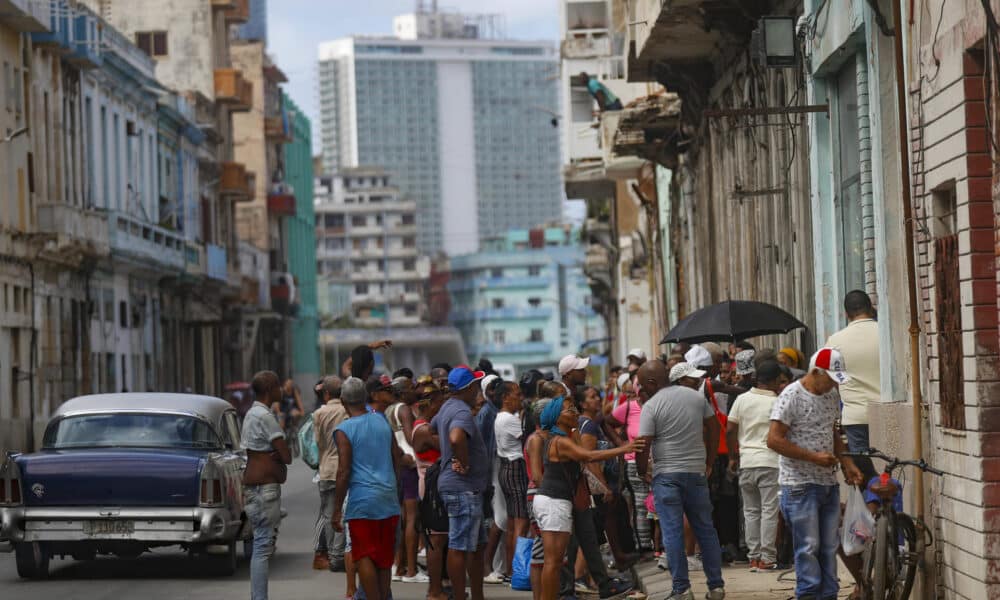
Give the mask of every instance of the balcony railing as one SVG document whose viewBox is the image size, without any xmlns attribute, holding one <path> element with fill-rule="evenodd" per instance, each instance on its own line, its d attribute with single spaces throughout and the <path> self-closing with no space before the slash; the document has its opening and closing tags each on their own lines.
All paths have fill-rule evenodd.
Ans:
<svg viewBox="0 0 1000 600">
<path fill-rule="evenodd" d="M 113 256 L 118 255 L 139 261 L 143 264 L 178 270 L 185 269 L 185 240 L 176 232 L 153 225 L 125 213 L 109 211 L 106 213 L 108 221 L 108 237 Z"/>
<path fill-rule="evenodd" d="M 474 321 L 516 320 L 547 319 L 551 317 L 554 311 L 552 307 L 507 307 L 503 308 L 490 308 L 457 312 L 452 315 L 452 321 L 456 323 Z"/>
<path fill-rule="evenodd" d="M 541 276 L 523 276 L 521 277 L 481 277 L 469 279 L 453 280 L 449 285 L 450 291 L 467 291 L 479 288 L 488 289 L 547 288 L 553 284 L 553 278 Z"/>
<path fill-rule="evenodd" d="M 72 18 L 74 13 L 67 0 L 52 0 L 48 1 L 49 12 L 48 27 L 42 28 L 38 31 L 31 34 L 33 45 L 64 48 L 68 51 L 72 50 L 72 43 L 74 35 Z"/>
<path fill-rule="evenodd" d="M 273 215 L 287 217 L 294 217 L 296 214 L 296 197 L 292 194 L 275 194 L 273 193 L 268 195 L 267 201 L 268 211 Z"/>
<path fill-rule="evenodd" d="M 103 257 L 109 254 L 109 238 L 106 217 L 102 212 L 84 209 L 61 203 L 51 203 L 37 206 L 37 226 L 40 233 L 55 234 L 57 247 L 92 257 Z"/>
<path fill-rule="evenodd" d="M 265 117 L 265 134 L 268 139 L 277 142 L 286 144 L 293 142 L 293 136 L 287 120 L 286 115 L 282 114 L 281 116 Z"/>
<path fill-rule="evenodd" d="M 484 344 L 470 344 L 469 349 L 470 354 L 476 356 L 488 355 L 493 356 L 519 354 L 542 354 L 546 355 L 551 354 L 553 347 L 551 343 L 545 342 L 519 342 L 521 343 L 499 344 L 494 343 Z"/>
<path fill-rule="evenodd" d="M 232 7 L 225 9 L 225 17 L 228 24 L 240 24 L 245 23 L 249 20 L 250 16 L 249 0 L 233 0 L 230 3 Z"/>
<path fill-rule="evenodd" d="M 228 281 L 228 266 L 226 249 L 220 246 L 212 244 L 205 245 L 207 260 L 207 264 L 206 275 L 211 279 L 222 281 Z"/>
<path fill-rule="evenodd" d="M 570 59 L 580 59 L 606 57 L 611 54 L 612 46 L 606 30 L 604 30 L 604 35 L 590 35 L 583 37 L 576 37 L 565 39 L 561 45 L 561 54 L 563 58 Z"/>
<path fill-rule="evenodd" d="M 252 83 L 246 80 L 239 69 L 224 68 L 214 70 L 214 84 L 216 100 L 221 103 L 228 105 L 232 111 L 249 111 L 253 104 L 253 88 Z"/>
<path fill-rule="evenodd" d="M 103 25 L 97 15 L 82 7 L 78 7 L 73 17 L 73 29 L 72 52 L 67 56 L 67 60 L 81 68 L 87 69 L 92 68 L 100 68 L 103 64 L 102 48 L 103 42 Z"/>
<path fill-rule="evenodd" d="M 189 275 L 200 277 L 206 274 L 207 265 L 205 247 L 201 244 L 193 242 L 187 242 L 185 246 L 185 272 Z"/>
<path fill-rule="evenodd" d="M 252 200 L 255 194 L 254 186 L 250 181 L 254 176 L 246 171 L 245 167 L 242 163 L 230 162 L 221 163 L 220 190 L 220 194 L 228 196 L 234 196 L 239 201 L 243 201 Z"/>
<path fill-rule="evenodd" d="M 52 9 L 50 0 L 0 0 L 0 22 L 20 33 L 42 33 L 48 31 L 51 25 L 51 15 Z"/>
</svg>

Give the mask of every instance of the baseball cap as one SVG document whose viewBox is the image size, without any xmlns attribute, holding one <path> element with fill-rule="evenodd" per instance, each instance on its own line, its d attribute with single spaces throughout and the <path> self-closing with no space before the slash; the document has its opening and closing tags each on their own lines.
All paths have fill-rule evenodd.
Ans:
<svg viewBox="0 0 1000 600">
<path fill-rule="evenodd" d="M 448 376 L 448 382 L 449 388 L 453 391 L 457 391 L 465 389 L 474 383 L 481 380 L 485 377 L 485 373 L 481 371 L 472 371 L 467 365 L 461 365 L 452 369 Z"/>
<path fill-rule="evenodd" d="M 711 353 L 707 349 L 700 345 L 694 345 L 684 356 L 686 362 L 696 367 L 710 367 L 714 365 L 714 360 Z"/>
<path fill-rule="evenodd" d="M 619 391 L 623 389 L 625 384 L 630 380 L 631 374 L 626 372 L 618 376 L 617 383 L 617 387 Z"/>
<path fill-rule="evenodd" d="M 674 366 L 671 370 L 669 377 L 672 384 L 685 377 L 689 377 L 699 379 L 703 377 L 707 374 L 705 371 L 699 369 L 692 364 L 687 362 L 682 362 Z"/>
<path fill-rule="evenodd" d="M 500 379 L 498 375 L 486 375 L 482 380 L 481 385 L 484 393 L 494 381 Z"/>
<path fill-rule="evenodd" d="M 642 349 L 638 348 L 634 348 L 628 352 L 626 357 L 626 361 L 631 358 L 636 358 L 643 362 L 647 361 L 647 355 Z"/>
<path fill-rule="evenodd" d="M 755 372 L 754 358 L 756 354 L 754 350 L 744 350 L 739 352 L 735 355 L 736 365 L 736 371 L 737 375 L 748 375 Z"/>
<path fill-rule="evenodd" d="M 847 383 L 851 378 L 846 369 L 846 363 L 840 351 L 834 348 L 825 347 L 816 352 L 811 358 L 809 366 L 810 371 L 816 369 L 823 371 L 837 383 L 842 384 Z"/>
<path fill-rule="evenodd" d="M 587 368 L 590 358 L 582 358 L 575 355 L 567 355 L 558 363 L 558 370 L 560 375 L 564 375 L 572 371 Z"/>
</svg>

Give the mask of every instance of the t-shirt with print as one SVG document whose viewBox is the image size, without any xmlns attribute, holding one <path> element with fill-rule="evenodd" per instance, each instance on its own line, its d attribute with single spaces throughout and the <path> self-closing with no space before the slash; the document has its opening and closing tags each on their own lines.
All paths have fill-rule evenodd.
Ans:
<svg viewBox="0 0 1000 600">
<path fill-rule="evenodd" d="M 787 435 L 788 441 L 801 448 L 814 452 L 834 453 L 834 425 L 840 413 L 840 394 L 834 389 L 823 395 L 816 395 L 809 392 L 797 381 L 787 387 L 774 404 L 771 414 L 771 420 L 781 422 L 789 427 Z M 825 467 L 806 461 L 779 456 L 779 484 L 786 486 L 793 486 L 809 484 L 826 485 L 837 485 L 835 467 Z"/>
<path fill-rule="evenodd" d="M 639 434 L 639 427 L 642 409 L 641 405 L 635 400 L 630 400 L 627 402 L 623 402 L 613 410 L 612 415 L 617 421 L 626 425 L 626 430 L 629 441 L 634 440 Z M 635 462 L 635 453 L 628 453 L 624 455 L 626 461 L 631 462 Z"/>
<path fill-rule="evenodd" d="M 269 452 L 273 449 L 272 442 L 276 439 L 285 437 L 283 432 L 273 412 L 263 404 L 255 401 L 245 416 L 242 428 L 241 439 L 241 446 L 246 449 L 259 452 Z"/>
<path fill-rule="evenodd" d="M 778 468 L 778 455 L 767 447 L 767 439 L 770 427 L 771 414 L 777 395 L 771 391 L 754 387 L 748 392 L 738 396 L 732 406 L 728 416 L 728 425 L 738 425 L 738 435 L 740 462 L 740 468 Z"/>
<path fill-rule="evenodd" d="M 441 408 L 430 424 L 435 428 L 439 436 L 442 466 L 438 481 L 439 493 L 484 492 L 489 483 L 489 477 L 492 460 L 488 455 L 481 433 L 474 420 L 468 405 L 458 398 L 450 398 Z M 451 462 L 454 457 L 450 441 L 450 432 L 454 429 L 462 429 L 467 435 L 469 461 L 468 472 L 463 475 L 454 471 Z"/>
</svg>

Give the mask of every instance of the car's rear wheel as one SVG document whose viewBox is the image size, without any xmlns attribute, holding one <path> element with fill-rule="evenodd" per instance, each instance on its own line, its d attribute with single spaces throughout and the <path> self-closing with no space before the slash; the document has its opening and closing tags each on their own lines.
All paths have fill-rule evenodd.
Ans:
<svg viewBox="0 0 1000 600">
<path fill-rule="evenodd" d="M 50 557 L 48 551 L 38 542 L 33 542 L 29 543 L 19 543 L 15 545 L 15 555 L 17 572 L 20 577 L 27 579 L 43 579 L 48 577 Z"/>
</svg>

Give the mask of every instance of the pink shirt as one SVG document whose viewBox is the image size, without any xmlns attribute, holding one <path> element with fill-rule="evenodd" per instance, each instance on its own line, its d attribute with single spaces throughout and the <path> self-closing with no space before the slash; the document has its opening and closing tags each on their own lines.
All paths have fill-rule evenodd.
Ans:
<svg viewBox="0 0 1000 600">
<path fill-rule="evenodd" d="M 638 437 L 641 412 L 641 407 L 636 400 L 630 400 L 628 403 L 622 402 L 612 411 L 612 415 L 617 421 L 626 425 L 626 431 L 629 441 L 632 441 Z M 635 462 L 635 453 L 629 453 L 624 455 L 627 462 Z"/>
</svg>

